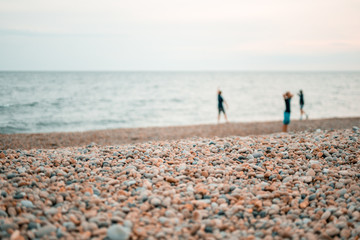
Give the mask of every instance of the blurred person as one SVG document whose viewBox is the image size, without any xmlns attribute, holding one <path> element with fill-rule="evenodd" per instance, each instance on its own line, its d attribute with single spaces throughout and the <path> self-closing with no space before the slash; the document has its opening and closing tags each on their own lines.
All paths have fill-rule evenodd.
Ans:
<svg viewBox="0 0 360 240">
<path fill-rule="evenodd" d="M 303 92 L 301 89 L 298 94 L 300 102 L 299 101 L 300 105 L 300 120 L 302 120 L 303 115 L 305 115 L 307 120 L 308 118 L 308 116 L 303 109 L 304 105 L 304 97 Z"/>
<path fill-rule="evenodd" d="M 282 130 L 283 132 L 287 132 L 288 126 L 290 123 L 290 116 L 291 110 L 290 105 L 291 99 L 293 96 L 288 90 L 283 96 L 285 102 L 285 106 L 284 117 Z"/>
<path fill-rule="evenodd" d="M 221 90 L 218 90 L 218 123 L 220 122 L 220 118 L 221 112 L 223 113 L 225 118 L 226 122 L 228 122 L 227 116 L 225 112 L 225 110 L 223 104 L 224 103 L 228 109 L 228 107 L 227 102 L 224 100 L 221 94 L 222 94 Z"/>
</svg>

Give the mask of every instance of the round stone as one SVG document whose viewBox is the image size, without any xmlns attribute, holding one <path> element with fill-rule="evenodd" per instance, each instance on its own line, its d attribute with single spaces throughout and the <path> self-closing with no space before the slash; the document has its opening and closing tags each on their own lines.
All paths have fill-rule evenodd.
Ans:
<svg viewBox="0 0 360 240">
<path fill-rule="evenodd" d="M 115 224 L 117 225 L 112 225 L 107 231 L 107 237 L 111 240 L 125 240 L 129 239 L 130 235 L 130 230 L 127 228 L 119 224 Z"/>
<path fill-rule="evenodd" d="M 34 206 L 32 202 L 28 200 L 22 200 L 21 203 L 22 206 L 28 208 L 33 208 Z"/>
</svg>

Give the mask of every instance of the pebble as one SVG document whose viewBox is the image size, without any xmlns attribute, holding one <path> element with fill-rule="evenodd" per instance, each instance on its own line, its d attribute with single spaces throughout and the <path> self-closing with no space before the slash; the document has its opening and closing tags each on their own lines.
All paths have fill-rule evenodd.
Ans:
<svg viewBox="0 0 360 240">
<path fill-rule="evenodd" d="M 64 222 L 63 225 L 68 231 L 75 230 L 76 229 L 76 225 L 72 222 L 71 221 L 67 222 Z"/>
<path fill-rule="evenodd" d="M 6 175 L 7 179 L 11 179 L 16 177 L 17 175 L 15 173 L 11 173 Z"/>
<path fill-rule="evenodd" d="M 119 224 L 115 224 L 117 225 L 112 225 L 107 231 L 107 237 L 111 240 L 125 240 L 129 239 L 130 235 L 130 230 Z"/>
<path fill-rule="evenodd" d="M 340 189 L 344 187 L 344 184 L 340 182 L 337 182 L 335 185 L 336 190 L 337 189 Z"/>
<path fill-rule="evenodd" d="M 28 200 L 23 200 L 20 202 L 23 207 L 29 208 L 33 208 L 34 206 L 32 202 Z"/>
<path fill-rule="evenodd" d="M 311 183 L 313 179 L 312 176 L 306 176 L 301 179 L 306 183 Z"/>
<path fill-rule="evenodd" d="M 206 226 L 204 230 L 206 233 L 212 233 L 213 232 L 213 228 L 210 226 Z"/>
<path fill-rule="evenodd" d="M 330 227 L 328 227 L 325 231 L 325 232 L 328 236 L 332 237 L 339 234 L 340 232 L 341 231 L 337 228 L 332 226 Z"/>
<path fill-rule="evenodd" d="M 313 194 L 309 196 L 309 201 L 312 201 L 316 199 L 316 194 Z"/>
<path fill-rule="evenodd" d="M 263 156 L 263 153 L 261 152 L 255 152 L 252 154 L 253 158 L 259 158 Z"/>
<path fill-rule="evenodd" d="M 27 195 L 23 192 L 19 192 L 15 194 L 13 198 L 16 199 L 22 199 Z"/>
<path fill-rule="evenodd" d="M 313 169 L 309 169 L 306 174 L 306 176 L 308 176 L 315 177 L 315 173 L 316 174 L 314 170 Z"/>
<path fill-rule="evenodd" d="M 35 222 L 29 222 L 28 226 L 28 230 L 37 229 L 39 228 L 39 224 Z"/>
<path fill-rule="evenodd" d="M 156 207 L 160 205 L 161 205 L 161 200 L 160 199 L 155 197 L 155 199 L 154 197 L 151 201 L 151 204 Z"/>
<path fill-rule="evenodd" d="M 35 233 L 36 237 L 42 238 L 43 237 L 50 234 L 51 233 L 56 231 L 56 227 L 52 225 L 48 225 L 44 226 L 38 229 Z"/>
<path fill-rule="evenodd" d="M 351 235 L 351 233 L 350 229 L 345 229 L 345 228 L 341 230 L 340 234 L 341 238 L 345 239 L 349 239 Z"/>
<path fill-rule="evenodd" d="M 344 196 L 347 192 L 347 190 L 343 188 L 344 189 L 339 190 L 336 192 L 338 196 Z"/>
<path fill-rule="evenodd" d="M 13 207 L 8 207 L 7 211 L 10 216 L 13 217 L 17 215 L 17 212 L 15 208 Z"/>
<path fill-rule="evenodd" d="M 322 220 L 326 220 L 331 216 L 331 212 L 330 211 L 326 211 L 326 213 L 325 211 L 321 217 Z"/>
<path fill-rule="evenodd" d="M 0 217 L 6 217 L 4 218 L 8 217 L 8 214 L 4 211 L 0 209 Z"/>
<path fill-rule="evenodd" d="M 17 168 L 17 170 L 19 174 L 24 173 L 26 172 L 26 168 L 22 167 L 18 167 L 20 168 Z"/>
</svg>

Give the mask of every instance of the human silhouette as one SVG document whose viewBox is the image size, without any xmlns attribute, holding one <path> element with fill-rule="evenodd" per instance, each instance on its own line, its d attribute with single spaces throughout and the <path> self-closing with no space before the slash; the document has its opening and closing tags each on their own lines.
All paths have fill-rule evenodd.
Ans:
<svg viewBox="0 0 360 240">
<path fill-rule="evenodd" d="M 220 122 L 220 118 L 221 112 L 223 113 L 225 118 L 226 122 L 228 122 L 227 116 L 225 112 L 225 110 L 223 104 L 224 103 L 228 109 L 228 107 L 227 102 L 224 100 L 221 94 L 222 94 L 221 90 L 218 90 L 218 123 Z"/>
<path fill-rule="evenodd" d="M 290 124 L 290 116 L 291 110 L 290 105 L 291 99 L 293 96 L 288 90 L 283 96 L 285 103 L 285 108 L 284 115 L 283 126 L 282 130 L 283 132 L 287 132 L 288 125 Z"/>
<path fill-rule="evenodd" d="M 308 116 L 303 109 L 304 105 L 304 95 L 302 90 L 300 90 L 298 94 L 300 102 L 299 101 L 300 105 L 300 120 L 302 120 L 303 115 L 305 115 L 307 120 L 308 118 Z"/>
</svg>

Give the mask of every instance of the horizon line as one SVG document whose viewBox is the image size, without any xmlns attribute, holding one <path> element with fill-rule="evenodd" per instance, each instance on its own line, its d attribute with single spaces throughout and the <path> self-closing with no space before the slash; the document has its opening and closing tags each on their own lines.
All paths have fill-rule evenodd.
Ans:
<svg viewBox="0 0 360 240">
<path fill-rule="evenodd" d="M 359 70 L 0 70 L 0 72 L 360 72 L 360 68 Z"/>
</svg>

